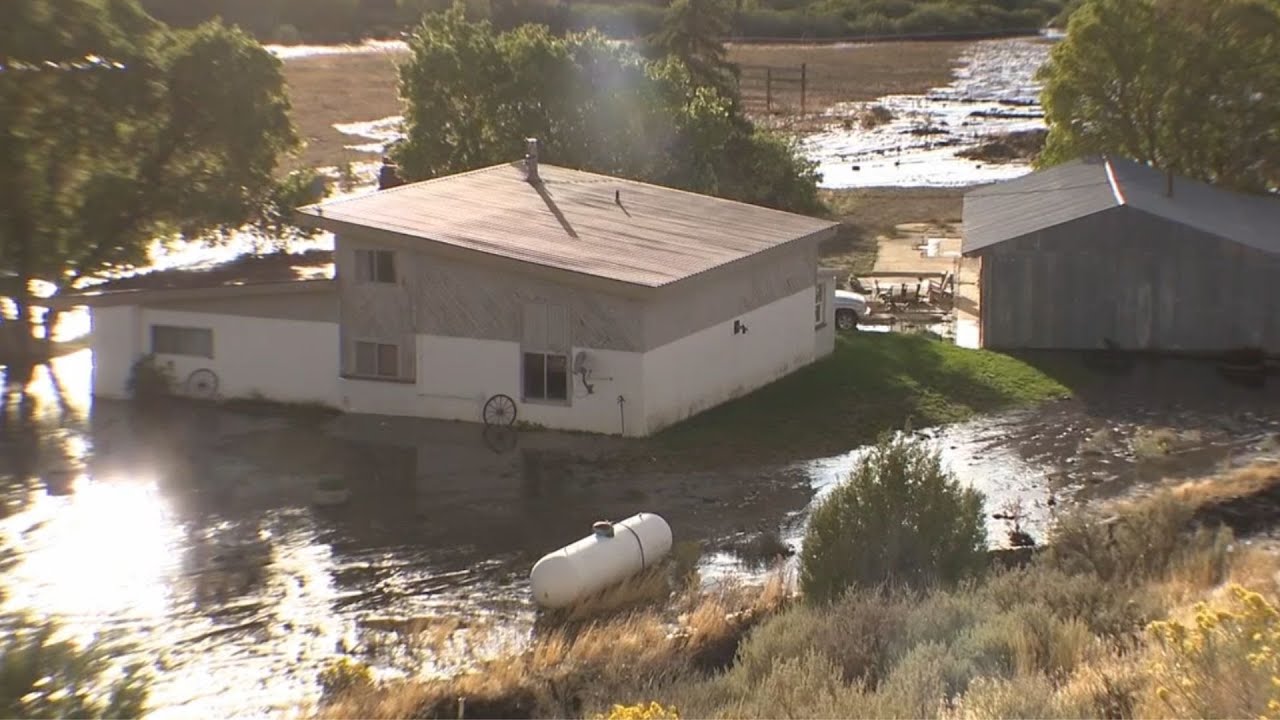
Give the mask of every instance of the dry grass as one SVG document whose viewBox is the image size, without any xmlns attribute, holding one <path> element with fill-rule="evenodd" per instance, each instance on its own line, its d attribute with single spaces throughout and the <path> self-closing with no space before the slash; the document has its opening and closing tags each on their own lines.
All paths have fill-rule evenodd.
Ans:
<svg viewBox="0 0 1280 720">
<path fill-rule="evenodd" d="M 1193 507 L 1200 507 L 1230 499 L 1258 495 L 1280 484 L 1280 461 L 1260 461 L 1246 467 L 1233 470 L 1215 476 L 1184 482 L 1172 488 L 1172 492 L 1181 502 Z"/>
<path fill-rule="evenodd" d="M 572 623 L 542 630 L 528 647 L 508 652 L 470 672 L 444 679 L 386 684 L 376 688 L 359 688 L 338 697 L 317 712 L 322 718 L 487 717 L 581 716 L 589 709 L 603 709 L 629 694 L 669 686 L 681 680 L 728 664 L 733 658 L 739 639 L 760 620 L 777 612 L 789 601 L 786 579 L 777 574 L 761 587 L 727 586 L 708 593 L 689 592 L 674 599 L 669 607 L 687 610 L 674 619 L 654 608 L 594 622 Z"/>
<path fill-rule="evenodd" d="M 341 163 L 377 160 L 379 156 L 345 149 L 345 145 L 362 143 L 360 139 L 340 133 L 333 128 L 334 124 L 377 120 L 402 113 L 397 88 L 397 63 L 407 57 L 405 52 L 381 52 L 310 56 L 284 60 L 284 74 L 293 108 L 292 118 L 299 134 L 307 145 L 286 169 L 337 165 Z"/>
</svg>

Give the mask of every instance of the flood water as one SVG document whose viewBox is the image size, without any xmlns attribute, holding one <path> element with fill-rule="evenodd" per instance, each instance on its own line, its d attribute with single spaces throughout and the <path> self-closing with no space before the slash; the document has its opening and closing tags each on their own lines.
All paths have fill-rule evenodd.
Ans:
<svg viewBox="0 0 1280 720">
<path fill-rule="evenodd" d="M 840 104 L 826 111 L 833 119 L 847 118 L 875 105 L 892 112 L 892 121 L 868 130 L 855 121 L 848 127 L 835 120 L 828 130 L 804 139 L 805 153 L 820 166 L 823 187 L 840 188 L 883 186 L 957 186 L 993 182 L 1018 177 L 1031 171 L 1027 163 L 992 163 L 964 159 L 955 154 L 1002 133 L 1044 129 L 1043 112 L 1038 103 L 1039 87 L 1034 74 L 1047 59 L 1053 42 L 1048 38 L 1016 38 L 975 42 L 964 54 L 951 84 L 922 95 L 891 95 L 869 103 Z"/>
<path fill-rule="evenodd" d="M 537 557 L 586 534 L 593 520 L 657 511 L 671 523 L 677 540 L 703 544 L 705 578 L 758 577 L 729 550 L 736 538 L 771 528 L 798 548 L 809 508 L 851 470 L 866 450 L 775 467 L 727 468 L 713 472 L 655 472 L 618 461 L 625 440 L 542 432 L 495 437 L 470 424 L 365 416 L 285 416 L 190 406 L 143 426 L 122 403 L 88 401 L 89 352 L 80 350 L 54 362 L 66 406 L 56 403 L 53 379 L 43 370 L 32 387 L 37 405 L 35 426 L 7 424 L 0 435 L 0 475 L 6 495 L 0 531 L 19 561 L 3 580 L 8 607 L 55 617 L 80 636 L 121 632 L 139 647 L 129 657 L 145 658 L 156 674 L 153 702 L 156 717 L 246 717 L 293 710 L 318 697 L 317 674 L 329 659 L 346 655 L 371 662 L 383 677 L 454 670 L 473 656 L 519 645 L 528 637 L 534 618 L 525 578 Z M 990 514 L 1020 503 L 1024 529 L 1040 540 L 1056 512 L 1168 477 L 1197 475 L 1277 452 L 1280 417 L 1275 389 L 1252 394 L 1218 382 L 1201 367 L 1172 384 L 1176 389 L 1126 378 L 1094 400 L 1064 402 L 917 433 L 936 446 L 959 480 L 985 491 Z M 313 502 L 318 479 L 341 475 L 353 494 L 346 506 L 322 509 Z M 1159 431 L 1172 439 L 1168 453 L 1143 458 L 1143 438 Z M 424 654 L 419 639 L 441 628 L 453 652 Z M 1003 545 L 1008 523 L 992 518 L 987 525 L 993 545 Z M 58 468 L 72 468 L 74 482 L 58 482 Z M 1193 398 L 1191 382 L 1207 400 Z"/>
</svg>

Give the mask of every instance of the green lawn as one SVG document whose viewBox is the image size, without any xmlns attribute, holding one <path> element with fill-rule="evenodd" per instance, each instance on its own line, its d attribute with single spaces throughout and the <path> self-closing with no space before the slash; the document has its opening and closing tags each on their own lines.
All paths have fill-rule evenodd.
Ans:
<svg viewBox="0 0 1280 720">
<path fill-rule="evenodd" d="M 967 419 L 977 413 L 1003 409 L 1066 396 L 1070 390 L 1051 377 L 1015 358 L 990 351 L 966 349 L 924 336 L 887 333 L 858 333 L 838 338 L 834 354 L 751 394 L 718 407 L 661 432 L 653 440 L 653 450 L 684 455 L 693 453 L 717 463 L 736 456 L 747 462 L 797 460 L 834 455 L 875 440 L 880 433 L 903 428 L 908 421 L 915 428 Z"/>
</svg>

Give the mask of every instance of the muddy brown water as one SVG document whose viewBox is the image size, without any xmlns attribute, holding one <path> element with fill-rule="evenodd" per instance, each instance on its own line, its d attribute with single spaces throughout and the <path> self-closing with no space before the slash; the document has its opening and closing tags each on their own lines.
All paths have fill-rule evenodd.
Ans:
<svg viewBox="0 0 1280 720">
<path fill-rule="evenodd" d="M 471 658 L 522 643 L 536 616 L 526 588 L 527 571 L 540 555 L 586 534 L 592 521 L 650 510 L 669 520 L 677 538 L 704 544 L 704 578 L 755 577 L 761 572 L 740 562 L 731 547 L 753 532 L 773 531 L 798 548 L 808 509 L 852 469 L 864 451 L 777 466 L 693 473 L 633 471 L 623 440 L 546 432 L 487 437 L 477 425 L 367 416 L 283 416 L 188 405 L 154 425 L 137 426 L 123 403 L 89 402 L 73 356 L 59 360 L 70 405 L 60 412 L 47 397 L 38 398 L 35 424 L 0 427 L 0 472 L 8 492 L 0 530 L 18 558 L 3 580 L 6 605 L 57 618 L 79 636 L 121 634 L 136 646 L 127 657 L 144 659 L 153 669 L 156 717 L 254 716 L 291 710 L 318 699 L 317 674 L 329 660 L 344 654 L 370 661 L 383 677 L 454 670 Z M 1041 540 L 1054 514 L 1078 504 L 1120 495 L 1164 477 L 1196 476 L 1277 451 L 1280 411 L 1274 388 L 1255 393 L 1228 386 L 1203 367 L 1169 367 L 1099 382 L 1079 399 L 920 432 L 961 480 L 987 492 L 990 514 L 1019 502 L 1025 530 Z M 352 491 L 348 504 L 335 508 L 315 507 L 312 496 L 319 478 L 341 475 Z M 994 545 L 1002 543 L 1008 523 L 992 518 L 988 527 Z M 77 471 L 64 483 L 52 471 L 68 460 Z M 421 637 L 446 638 L 425 648 Z"/>
</svg>

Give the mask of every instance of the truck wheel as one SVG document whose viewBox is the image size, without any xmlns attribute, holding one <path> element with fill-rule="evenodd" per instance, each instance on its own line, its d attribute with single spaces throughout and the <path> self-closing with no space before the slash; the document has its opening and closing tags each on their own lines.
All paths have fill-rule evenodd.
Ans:
<svg viewBox="0 0 1280 720">
<path fill-rule="evenodd" d="M 839 309 L 836 313 L 836 326 L 838 330 L 847 332 L 857 330 L 858 317 L 854 310 L 846 309 Z"/>
</svg>

